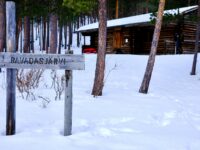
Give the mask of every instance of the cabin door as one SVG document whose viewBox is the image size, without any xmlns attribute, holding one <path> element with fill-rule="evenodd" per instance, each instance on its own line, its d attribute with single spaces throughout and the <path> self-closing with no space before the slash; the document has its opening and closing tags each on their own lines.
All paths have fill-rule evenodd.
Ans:
<svg viewBox="0 0 200 150">
<path fill-rule="evenodd" d="M 139 54 L 149 54 L 151 46 L 151 43 L 153 35 L 153 29 L 151 28 L 139 28 L 135 30 L 135 35 L 134 39 L 135 37 L 134 46 L 134 53 Z"/>
<path fill-rule="evenodd" d="M 145 38 L 144 32 L 140 29 L 136 29 L 135 34 L 134 48 L 134 52 L 135 54 L 139 54 L 142 53 L 144 44 L 144 36 Z"/>
<path fill-rule="evenodd" d="M 121 49 L 122 43 L 122 37 L 121 28 L 117 28 L 114 30 L 113 37 L 113 50 L 115 51 L 119 49 Z"/>
</svg>

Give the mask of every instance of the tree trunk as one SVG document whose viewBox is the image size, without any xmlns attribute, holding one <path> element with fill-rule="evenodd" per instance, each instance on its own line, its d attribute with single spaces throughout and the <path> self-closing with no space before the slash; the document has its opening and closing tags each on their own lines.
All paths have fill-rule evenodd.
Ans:
<svg viewBox="0 0 200 150">
<path fill-rule="evenodd" d="M 190 6 L 190 4 L 191 0 L 188 0 L 188 6 Z"/>
<path fill-rule="evenodd" d="M 43 42 L 42 46 L 42 50 L 45 50 L 46 36 L 46 20 L 44 16 L 43 18 L 43 37 L 42 41 L 43 39 L 42 43 Z"/>
<path fill-rule="evenodd" d="M 31 24 L 31 30 L 30 34 L 31 32 L 30 37 L 30 49 L 32 52 L 33 54 L 34 52 L 34 21 L 32 19 Z"/>
<path fill-rule="evenodd" d="M 46 51 L 48 54 L 49 46 L 49 17 L 48 15 L 47 24 L 47 34 L 46 47 Z"/>
<path fill-rule="evenodd" d="M 36 23 L 36 30 L 35 35 L 35 39 L 37 42 L 38 34 L 37 35 L 38 31 L 37 33 L 38 27 L 38 23 Z"/>
<path fill-rule="evenodd" d="M 95 76 L 93 88 L 92 93 L 92 95 L 97 96 L 101 96 L 102 94 L 104 84 L 104 80 L 105 62 L 106 45 L 107 33 L 107 15 L 106 17 L 107 11 L 106 4 L 106 0 L 99 0 L 99 28 L 98 45 L 98 50 L 96 66 Z"/>
<path fill-rule="evenodd" d="M 160 35 L 161 28 L 162 24 L 163 13 L 165 4 L 165 0 L 160 0 L 158 13 L 155 27 L 154 31 L 153 38 L 151 46 L 151 51 L 149 56 L 148 63 L 146 69 L 145 75 L 144 76 L 143 81 L 140 88 L 139 92 L 142 93 L 147 93 L 148 91 L 149 86 L 152 74 L 155 61 L 156 54 L 157 52 L 157 48 Z"/>
<path fill-rule="evenodd" d="M 5 47 L 5 36 L 6 38 L 5 31 L 6 31 L 5 28 L 5 19 L 6 21 L 5 16 L 5 1 L 4 0 L 0 0 L 0 52 L 3 52 L 3 50 Z"/>
<path fill-rule="evenodd" d="M 67 25 L 64 25 L 64 48 L 67 49 Z"/>
<path fill-rule="evenodd" d="M 149 4 L 149 0 L 146 0 L 146 5 L 145 12 L 148 13 L 149 13 L 149 9 L 148 8 Z"/>
<path fill-rule="evenodd" d="M 119 16 L 119 0 L 116 0 L 116 9 L 115 18 L 117 19 Z"/>
<path fill-rule="evenodd" d="M 59 39 L 58 50 L 58 54 L 61 54 L 61 50 L 62 42 L 62 30 L 63 32 L 62 28 L 63 29 L 62 25 L 60 25 L 59 30 Z"/>
<path fill-rule="evenodd" d="M 200 20 L 198 20 L 196 34 L 195 48 L 195 52 L 194 55 L 192 68 L 191 75 L 195 75 L 196 73 L 196 69 L 197 61 L 199 46 L 199 41 L 200 27 Z M 200 0 L 198 0 L 198 19 L 200 16 Z"/>
<path fill-rule="evenodd" d="M 22 19 L 20 18 L 17 19 L 17 24 L 16 37 L 16 51 L 18 51 L 19 47 L 19 37 L 20 33 L 22 30 L 21 26 L 22 28 Z"/>
<path fill-rule="evenodd" d="M 22 21 L 23 17 L 21 20 L 21 27 L 20 40 L 20 53 L 24 52 L 23 51 L 23 23 L 22 25 L 23 19 Z"/>
<path fill-rule="evenodd" d="M 41 24 L 42 21 L 39 21 L 38 26 L 38 30 L 39 42 L 40 52 L 42 50 L 41 37 L 41 28 L 42 24 L 41 26 L 42 22 Z"/>
<path fill-rule="evenodd" d="M 43 51 L 43 43 L 44 45 L 43 40 L 44 30 L 43 25 L 44 27 L 43 22 L 43 20 L 41 16 L 41 27 L 40 25 L 41 29 L 40 27 L 41 35 L 40 33 L 41 38 L 40 39 L 41 41 L 40 42 L 41 46 L 40 47 L 41 49 L 39 50 Z"/>
<path fill-rule="evenodd" d="M 27 16 L 25 16 L 24 19 L 24 45 L 23 49 L 24 53 L 29 53 L 30 51 L 30 18 Z"/>
<path fill-rule="evenodd" d="M 72 24 L 73 23 L 69 22 L 68 31 L 69 31 L 68 36 L 69 40 L 68 38 L 68 50 L 70 50 L 72 43 L 73 36 L 72 29 Z"/>
<path fill-rule="evenodd" d="M 57 16 L 56 14 L 51 14 L 50 19 L 50 31 L 51 29 L 50 34 L 50 53 L 56 53 L 57 51 L 57 19 L 58 21 Z"/>
<path fill-rule="evenodd" d="M 77 47 L 80 47 L 80 34 L 81 33 L 77 32 Z M 77 25 L 77 30 L 80 26 L 80 21 L 79 23 L 80 20 L 78 16 Z"/>
</svg>

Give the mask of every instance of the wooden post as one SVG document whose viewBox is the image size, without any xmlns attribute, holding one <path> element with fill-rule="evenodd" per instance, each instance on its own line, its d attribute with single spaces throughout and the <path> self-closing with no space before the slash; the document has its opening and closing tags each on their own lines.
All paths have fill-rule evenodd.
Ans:
<svg viewBox="0 0 200 150">
<path fill-rule="evenodd" d="M 15 134 L 15 115 L 16 117 L 15 110 L 15 106 L 16 84 L 16 69 L 7 69 L 7 107 L 6 126 L 6 135 L 11 135 Z M 7 1 L 6 4 L 6 38 L 7 48 L 7 52 L 15 52 L 16 48 L 16 37 L 15 39 L 16 33 L 16 25 L 15 14 L 16 16 L 15 7 L 15 3 L 11 1 Z"/>
<path fill-rule="evenodd" d="M 67 136 L 72 134 L 72 95 L 73 97 L 72 92 L 72 71 L 70 70 L 65 70 L 65 96 L 64 113 L 64 136 Z M 67 54 L 73 54 L 73 52 L 72 51 L 68 51 Z"/>
</svg>

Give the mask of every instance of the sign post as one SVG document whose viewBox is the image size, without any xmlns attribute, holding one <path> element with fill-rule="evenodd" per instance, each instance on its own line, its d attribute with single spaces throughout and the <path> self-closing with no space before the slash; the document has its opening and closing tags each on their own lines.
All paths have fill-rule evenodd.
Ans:
<svg viewBox="0 0 200 150">
<path fill-rule="evenodd" d="M 7 98 L 6 120 L 6 135 L 11 135 L 15 134 L 15 123 L 16 117 L 15 113 L 16 109 L 15 110 L 16 99 L 15 101 L 16 95 L 16 69 L 12 69 L 8 68 L 7 71 L 7 78 L 6 76 L 7 87 L 6 100 Z M 10 1 L 6 2 L 6 41 L 7 51 L 11 53 L 15 52 L 16 48 L 16 37 L 15 39 L 16 32 L 16 28 L 15 13 L 16 15 L 15 8 L 15 3 Z"/>
<path fill-rule="evenodd" d="M 71 135 L 72 133 L 71 134 L 72 128 L 72 96 L 73 98 L 72 92 L 73 94 L 72 89 L 73 91 L 72 86 L 72 71 L 70 70 L 65 70 L 65 96 L 64 113 L 64 136 Z M 71 54 L 73 53 L 72 51 L 68 51 L 67 54 Z"/>
<path fill-rule="evenodd" d="M 0 53 L 0 67 L 4 67 L 7 68 L 7 95 L 6 100 L 7 98 L 6 129 L 6 135 L 15 135 L 16 107 L 16 69 L 61 69 L 65 70 L 65 84 L 66 82 L 65 89 L 65 93 L 64 126 L 64 136 L 71 135 L 72 125 L 72 70 L 84 70 L 85 66 L 84 61 L 84 55 L 76 55 L 68 54 L 64 55 L 50 54 L 41 54 L 19 53 L 15 53 L 16 48 L 16 44 L 15 37 L 16 33 L 15 8 L 15 3 L 10 1 L 6 2 L 6 22 L 7 28 L 6 32 L 7 38 L 6 37 L 7 47 L 7 53 Z"/>
</svg>

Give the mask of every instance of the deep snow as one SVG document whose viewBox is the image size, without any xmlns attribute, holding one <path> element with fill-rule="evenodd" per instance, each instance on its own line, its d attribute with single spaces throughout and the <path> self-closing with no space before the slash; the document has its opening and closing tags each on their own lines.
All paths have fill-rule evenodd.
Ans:
<svg viewBox="0 0 200 150">
<path fill-rule="evenodd" d="M 63 109 L 64 105 L 63 96 L 61 101 L 54 101 L 55 93 L 53 89 L 48 88 L 42 85 L 51 83 L 50 71 L 46 71 L 43 75 L 40 88 L 35 90 L 35 94 L 47 97 L 52 101 L 43 109 L 41 100 L 31 101 L 27 101 L 22 99 L 19 93 L 17 95 L 17 104 L 16 135 L 12 136 L 5 136 L 6 105 L 5 94 L 5 69 L 0 75 L 0 149 L 3 150 L 66 150 L 157 150 L 200 150 L 200 82 L 200 74 L 199 63 L 196 76 L 190 76 L 191 66 L 193 55 L 163 55 L 157 57 L 152 79 L 150 85 L 149 93 L 147 95 L 138 93 L 139 88 L 144 74 L 148 56 L 128 55 L 106 55 L 106 78 L 103 96 L 95 98 L 90 95 L 92 88 L 95 70 L 96 54 L 85 54 L 86 67 L 85 71 L 73 71 L 73 136 L 63 137 Z M 65 72 L 59 71 L 60 76 Z"/>
</svg>

